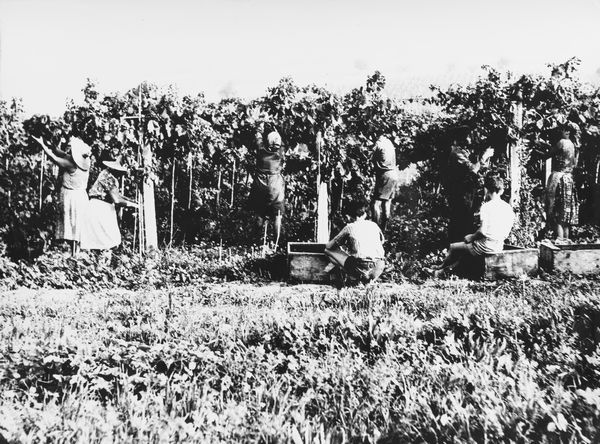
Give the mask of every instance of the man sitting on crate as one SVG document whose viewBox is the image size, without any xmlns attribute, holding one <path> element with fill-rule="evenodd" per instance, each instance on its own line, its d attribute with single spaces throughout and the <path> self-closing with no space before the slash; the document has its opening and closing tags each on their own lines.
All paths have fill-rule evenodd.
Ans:
<svg viewBox="0 0 600 444">
<path fill-rule="evenodd" d="M 468 255 L 473 256 L 480 256 L 497 253 L 503 250 L 505 240 L 511 231 L 515 217 L 514 213 L 510 205 L 501 199 L 504 189 L 504 180 L 496 175 L 491 174 L 486 177 L 484 182 L 486 202 L 481 206 L 480 213 L 481 226 L 475 233 L 465 235 L 463 242 L 456 242 L 451 244 L 447 256 L 441 265 L 433 268 L 432 272 L 435 277 L 443 277 L 457 266 L 462 258 Z"/>
<path fill-rule="evenodd" d="M 376 223 L 366 219 L 369 207 L 367 202 L 362 200 L 356 200 L 349 205 L 349 214 L 353 221 L 345 226 L 325 247 L 325 253 L 333 264 L 331 268 L 335 266 L 340 267 L 350 279 L 364 284 L 376 280 L 384 270 L 385 266 L 383 242 L 384 238 L 382 231 Z"/>
</svg>

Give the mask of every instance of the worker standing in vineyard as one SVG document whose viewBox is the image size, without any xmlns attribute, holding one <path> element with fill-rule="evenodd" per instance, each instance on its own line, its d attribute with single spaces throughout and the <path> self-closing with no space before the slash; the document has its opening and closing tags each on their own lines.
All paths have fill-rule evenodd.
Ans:
<svg viewBox="0 0 600 444">
<path fill-rule="evenodd" d="M 128 169 L 117 159 L 109 158 L 102 162 L 105 168 L 101 172 L 89 192 L 89 211 L 82 230 L 82 249 L 103 251 L 105 262 L 109 262 L 111 254 L 110 249 L 117 246 L 121 243 L 121 235 L 117 219 L 116 206 L 124 206 L 137 208 L 137 203 L 121 195 L 119 188 L 119 179 Z"/>
<path fill-rule="evenodd" d="M 490 159 L 494 152 L 493 148 L 487 148 L 478 161 L 472 162 L 471 153 L 468 148 L 471 144 L 470 130 L 466 125 L 453 129 L 450 135 L 451 150 L 449 155 L 446 179 L 446 189 L 450 213 L 448 229 L 448 235 L 450 243 L 460 241 L 474 229 L 474 202 L 479 184 L 479 172 L 481 168 L 488 165 Z"/>
<path fill-rule="evenodd" d="M 573 176 L 573 170 L 577 163 L 578 154 L 574 144 L 571 139 L 572 132 L 577 130 L 566 125 L 561 132 L 561 138 L 547 155 L 552 158 L 552 172 L 546 185 L 546 196 L 545 203 L 547 219 L 559 242 L 569 239 L 570 235 L 570 228 L 578 224 L 578 216 L 579 208 Z"/>
<path fill-rule="evenodd" d="M 378 225 L 384 232 L 391 213 L 392 200 L 399 182 L 399 172 L 396 165 L 396 155 L 394 145 L 387 137 L 381 136 L 377 141 L 374 148 L 372 159 L 376 177 L 375 188 L 371 204 L 371 210 L 372 218 Z"/>
<path fill-rule="evenodd" d="M 258 216 L 259 225 L 263 231 L 263 249 L 266 249 L 266 244 L 268 224 L 268 220 L 272 219 L 274 223 L 275 239 L 274 248 L 277 249 L 281 233 L 282 221 L 284 210 L 285 188 L 285 181 L 283 175 L 284 154 L 281 136 L 275 129 L 267 132 L 266 138 L 261 130 L 256 133 L 256 163 L 250 199 L 251 206 Z"/>
<path fill-rule="evenodd" d="M 58 200 L 58 211 L 55 234 L 56 239 L 66 241 L 70 244 L 71 254 L 75 255 L 80 246 L 82 228 L 88 208 L 88 196 L 86 191 L 89 175 L 91 148 L 79 138 L 73 137 L 69 140 L 70 155 L 64 153 L 58 154 L 49 148 L 41 137 L 33 137 L 41 146 L 50 159 L 61 168 L 61 187 Z"/>
</svg>

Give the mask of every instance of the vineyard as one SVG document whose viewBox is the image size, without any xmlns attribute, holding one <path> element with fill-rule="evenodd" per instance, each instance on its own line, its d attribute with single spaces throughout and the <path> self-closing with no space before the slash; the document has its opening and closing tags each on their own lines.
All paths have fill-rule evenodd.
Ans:
<svg viewBox="0 0 600 444">
<path fill-rule="evenodd" d="M 384 74 L 375 71 L 363 85 L 343 94 L 284 78 L 258 99 L 209 101 L 202 94 L 182 95 L 174 88 L 142 83 L 123 93 L 105 93 L 88 80 L 81 99 L 68 101 L 62 116 L 25 115 L 21 100 L 0 101 L 0 442 L 207 442 L 317 443 L 476 442 L 598 442 L 600 422 L 600 304 L 598 278 L 540 273 L 536 277 L 494 282 L 429 279 L 423 269 L 439 261 L 448 242 L 449 188 L 448 161 L 456 128 L 471 128 L 467 149 L 474 159 L 491 146 L 495 153 L 479 175 L 494 170 L 509 183 L 504 199 L 511 202 L 518 217 L 508 242 L 531 248 L 548 236 L 544 211 L 545 160 L 565 123 L 574 128 L 579 160 L 573 176 L 580 201 L 580 223 L 571 236 L 578 242 L 598 241 L 600 229 L 600 89 L 579 79 L 577 58 L 549 67 L 545 75 L 516 75 L 486 67 L 472 84 L 431 88 L 431 96 L 399 99 L 388 96 Z M 287 285 L 287 262 L 281 250 L 265 257 L 259 249 L 262 234 L 248 205 L 255 159 L 257 129 L 276 129 L 285 147 L 286 202 L 283 241 L 314 241 L 318 179 L 327 183 L 331 232 L 336 234 L 345 222 L 344 209 L 358 196 L 370 196 L 375 180 L 371 157 L 374 143 L 382 134 L 393 142 L 399 167 L 406 170 L 385 235 L 388 267 L 377 284 L 339 289 L 323 285 Z M 102 157 L 121 157 L 130 170 L 121 183 L 123 194 L 137 200 L 153 184 L 159 251 L 145 256 L 140 212 L 125 208 L 118 217 L 123 240 L 108 264 L 95 256 L 69 257 L 53 239 L 60 172 L 46 158 L 33 136 L 65 151 L 72 135 L 93 147 L 90 185 L 100 172 Z"/>
<path fill-rule="evenodd" d="M 575 176 L 580 201 L 583 225 L 596 224 L 600 215 L 599 180 L 600 97 L 596 88 L 577 80 L 578 59 L 549 67 L 549 75 L 516 77 L 487 68 L 475 83 L 443 90 L 433 87 L 432 97 L 398 100 L 385 95 L 385 77 L 377 72 L 368 78 L 366 84 L 342 96 L 315 86 L 298 87 L 291 79 L 284 79 L 260 98 L 249 101 L 229 99 L 214 103 L 206 101 L 202 95 L 181 97 L 174 88 L 163 89 L 144 83 L 124 94 L 100 94 L 93 83 L 85 84 L 82 103 L 69 102 L 59 119 L 39 114 L 25 119 L 20 101 L 0 102 L 0 197 L 1 201 L 0 227 L 5 253 L 14 259 L 32 259 L 48 249 L 52 237 L 57 169 L 48 165 L 31 136 L 43 136 L 51 146 L 63 147 L 70 136 L 78 136 L 92 146 L 97 160 L 104 152 L 121 155 L 132 170 L 123 183 L 124 193 L 135 198 L 144 179 L 154 182 L 159 245 L 188 245 L 207 240 L 227 245 L 254 244 L 261 236 L 249 236 L 246 221 L 252 219 L 247 207 L 253 165 L 254 135 L 258 127 L 270 127 L 279 130 L 286 148 L 286 218 L 284 239 L 303 241 L 313 238 L 318 169 L 329 190 L 332 232 L 340 228 L 344 204 L 357 195 L 369 196 L 374 180 L 370 156 L 374 141 L 381 135 L 387 135 L 395 145 L 399 167 L 416 166 L 419 178 L 404 188 L 397 198 L 396 222 L 401 227 L 390 234 L 393 252 L 415 251 L 414 241 L 418 240 L 417 253 L 427 255 L 443 246 L 444 221 L 447 216 L 444 176 L 450 147 L 449 132 L 461 124 L 473 128 L 469 149 L 474 156 L 491 146 L 495 151 L 491 167 L 511 178 L 511 191 L 520 219 L 511 241 L 524 246 L 531 245 L 543 235 L 542 199 L 544 178 L 543 159 L 558 136 L 557 126 L 569 122 L 576 125 L 580 160 Z M 126 211 L 122 216 L 121 228 L 127 240 L 125 247 L 136 249 L 136 215 Z M 319 130 L 323 135 L 322 152 L 317 153 L 315 139 Z M 412 239 L 396 234 L 413 225 Z M 510 161 L 517 155 L 520 160 L 517 175 Z M 99 172 L 99 161 L 92 168 L 91 181 Z M 152 153 L 151 162 L 144 162 L 142 151 Z"/>
</svg>

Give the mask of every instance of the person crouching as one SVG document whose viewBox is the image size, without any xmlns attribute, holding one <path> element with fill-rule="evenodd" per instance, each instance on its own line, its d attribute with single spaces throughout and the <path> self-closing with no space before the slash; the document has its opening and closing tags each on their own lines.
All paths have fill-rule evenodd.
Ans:
<svg viewBox="0 0 600 444">
<path fill-rule="evenodd" d="M 382 231 L 376 223 L 366 219 L 369 206 L 367 202 L 358 201 L 350 204 L 349 209 L 350 217 L 355 220 L 348 224 L 331 240 L 326 244 L 324 252 L 334 266 L 338 266 L 352 279 L 364 284 L 374 281 L 381 275 L 385 268 L 384 238 Z"/>
<path fill-rule="evenodd" d="M 515 216 L 511 206 L 500 198 L 504 191 L 504 182 L 502 178 L 490 174 L 484 179 L 485 195 L 485 203 L 481 205 L 480 214 L 481 226 L 475 233 L 465 235 L 463 242 L 457 242 L 450 244 L 448 255 L 440 266 L 434 268 L 433 273 L 435 277 L 443 277 L 448 272 L 452 271 L 466 255 L 479 256 L 501 252 L 504 247 L 504 242 L 511 230 L 514 222 Z"/>
</svg>

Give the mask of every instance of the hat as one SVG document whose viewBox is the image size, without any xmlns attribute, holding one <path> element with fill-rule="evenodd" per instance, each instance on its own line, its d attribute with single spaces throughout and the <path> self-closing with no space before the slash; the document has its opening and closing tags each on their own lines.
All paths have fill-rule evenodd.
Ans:
<svg viewBox="0 0 600 444">
<path fill-rule="evenodd" d="M 280 134 L 276 131 L 271 131 L 267 136 L 267 143 L 269 147 L 276 145 L 280 146 L 282 142 L 282 140 Z"/>
<path fill-rule="evenodd" d="M 91 150 L 90 146 L 77 137 L 72 137 L 69 144 L 70 148 L 71 156 L 73 160 L 77 167 L 84 171 L 89 170 L 91 162 L 90 158 L 91 156 Z"/>
<path fill-rule="evenodd" d="M 384 136 L 380 136 L 377 141 L 375 145 L 376 145 L 376 147 L 383 151 L 390 150 L 395 150 L 394 146 L 390 139 L 389 138 Z"/>
<path fill-rule="evenodd" d="M 103 160 L 105 161 L 101 162 L 105 165 L 104 166 L 112 170 L 122 172 L 126 172 L 129 170 L 124 166 L 123 166 L 121 162 L 121 158 L 120 157 L 116 159 Z"/>
</svg>

